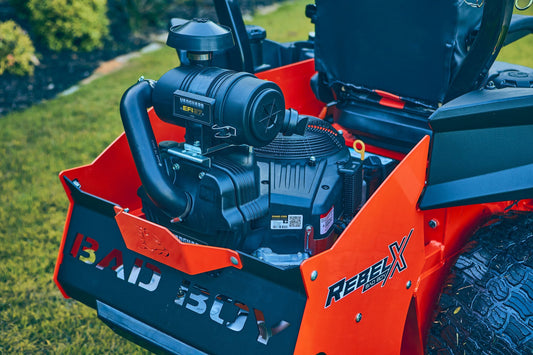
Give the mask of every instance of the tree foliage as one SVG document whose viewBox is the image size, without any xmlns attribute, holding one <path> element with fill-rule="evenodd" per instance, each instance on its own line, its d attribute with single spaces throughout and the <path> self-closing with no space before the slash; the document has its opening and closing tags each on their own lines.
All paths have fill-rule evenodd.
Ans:
<svg viewBox="0 0 533 355">
<path fill-rule="evenodd" d="M 103 40 L 108 34 L 107 0 L 28 0 L 27 6 L 29 13 L 30 22 L 36 35 L 41 38 L 50 49 L 57 51 L 68 49 L 76 51 L 89 51 L 103 47 Z"/>
<path fill-rule="evenodd" d="M 35 49 L 31 40 L 25 31 L 13 21 L 9 20 L 0 24 L 0 76 L 5 72 L 17 75 L 22 75 L 33 74 L 34 64 L 37 60 L 35 56 Z"/>
</svg>

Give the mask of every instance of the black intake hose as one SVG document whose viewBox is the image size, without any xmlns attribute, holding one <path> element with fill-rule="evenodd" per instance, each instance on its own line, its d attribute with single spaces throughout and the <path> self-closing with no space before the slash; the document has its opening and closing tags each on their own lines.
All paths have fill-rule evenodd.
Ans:
<svg viewBox="0 0 533 355">
<path fill-rule="evenodd" d="M 125 132 L 137 170 L 146 193 L 156 206 L 168 214 L 173 222 L 180 222 L 189 212 L 192 206 L 192 198 L 188 193 L 177 188 L 171 183 L 161 159 L 158 147 L 146 110 L 152 106 L 152 94 L 153 90 L 152 83 L 148 81 L 141 81 L 128 89 L 121 98 L 120 111 Z"/>
</svg>

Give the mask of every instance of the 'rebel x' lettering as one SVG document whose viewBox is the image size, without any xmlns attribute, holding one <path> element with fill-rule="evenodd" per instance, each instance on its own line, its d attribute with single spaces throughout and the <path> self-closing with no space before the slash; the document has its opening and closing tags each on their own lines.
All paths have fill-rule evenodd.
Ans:
<svg viewBox="0 0 533 355">
<path fill-rule="evenodd" d="M 400 244 L 396 241 L 388 246 L 392 261 L 388 264 L 389 256 L 385 257 L 354 276 L 348 278 L 345 277 L 328 287 L 328 294 L 326 299 L 325 308 L 329 307 L 333 301 L 337 302 L 357 289 L 362 288 L 362 294 L 381 282 L 381 287 L 385 286 L 386 282 L 394 276 L 396 271 L 401 272 L 407 268 L 407 264 L 403 254 L 414 230 L 414 227 L 408 234 L 402 238 Z"/>
</svg>

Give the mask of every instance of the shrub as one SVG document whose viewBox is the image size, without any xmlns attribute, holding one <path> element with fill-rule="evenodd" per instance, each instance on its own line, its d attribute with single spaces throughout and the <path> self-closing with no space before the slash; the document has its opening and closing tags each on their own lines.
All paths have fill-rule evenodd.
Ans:
<svg viewBox="0 0 533 355">
<path fill-rule="evenodd" d="M 115 25 L 138 35 L 142 36 L 146 33 L 152 32 L 156 29 L 166 29 L 170 18 L 178 16 L 183 17 L 188 14 L 189 4 L 192 0 L 108 0 L 108 5 L 112 13 L 120 14 L 120 16 L 110 19 Z M 210 4 L 212 7 L 212 0 Z"/>
<path fill-rule="evenodd" d="M 126 16 L 128 17 L 128 27 L 134 32 L 142 32 L 148 28 L 153 27 L 158 27 L 161 25 L 165 26 L 166 15 L 169 5 L 169 1 L 161 0 L 123 0 L 121 3 L 124 8 Z"/>
<path fill-rule="evenodd" d="M 90 51 L 103 46 L 103 39 L 108 35 L 108 20 L 106 14 L 107 9 L 106 0 L 28 0 L 27 6 L 29 11 L 30 20 L 34 31 L 44 42 L 51 49 L 57 51 L 64 49 L 68 49 L 76 51 Z"/>
<path fill-rule="evenodd" d="M 27 6 L 28 0 L 9 0 L 9 3 L 14 10 L 18 18 L 28 19 L 26 18 L 29 16 Z M 2 2 L 1 0 L 0 3 Z"/>
<path fill-rule="evenodd" d="M 34 67 L 34 63 L 38 62 L 35 56 L 35 50 L 31 40 L 24 30 L 17 25 L 14 21 L 9 20 L 0 24 L 0 76 L 5 72 L 17 75 L 33 74 Z"/>
</svg>

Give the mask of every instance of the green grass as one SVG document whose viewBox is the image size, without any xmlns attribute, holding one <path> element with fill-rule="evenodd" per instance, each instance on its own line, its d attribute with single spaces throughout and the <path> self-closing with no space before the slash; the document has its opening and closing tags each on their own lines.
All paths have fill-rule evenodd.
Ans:
<svg viewBox="0 0 533 355">
<path fill-rule="evenodd" d="M 58 171 L 91 162 L 122 130 L 118 109 L 118 103 L 125 88 L 134 83 L 141 74 L 157 78 L 176 61 L 174 52 L 165 49 L 155 53 L 148 54 L 134 61 L 125 69 L 83 87 L 77 92 L 69 96 L 61 97 L 0 119 L 0 207 L 0 265 L 0 353 L 42 352 L 59 353 L 103 353 L 107 350 L 114 352 L 132 353 L 138 351 L 138 347 L 121 339 L 96 320 L 94 311 L 71 300 L 64 300 L 51 280 L 67 208 L 68 202 L 57 177 Z"/>
<path fill-rule="evenodd" d="M 304 16 L 306 4 L 313 2 L 311 1 L 303 1 L 299 0 L 286 3 L 282 6 L 273 14 L 262 16 L 256 16 L 250 23 L 261 26 L 267 30 L 267 36 L 269 39 L 281 42 L 285 42 L 297 40 L 306 40 L 310 31 L 314 31 L 314 26 L 309 19 Z"/>
<path fill-rule="evenodd" d="M 95 354 L 113 353 L 132 354 L 146 351 L 116 335 L 96 317 L 95 311 L 73 300 L 65 300 L 53 283 L 52 278 L 67 211 L 68 201 L 57 176 L 61 170 L 89 163 L 123 131 L 118 106 L 123 92 L 141 76 L 156 79 L 178 63 L 175 50 L 164 48 L 131 61 L 124 69 L 94 81 L 73 94 L 42 103 L 22 112 L 16 112 L 0 119 L 0 354 L 36 353 Z M 309 22 L 303 15 L 306 2 L 301 0 L 282 7 L 275 13 L 257 17 L 257 22 L 266 25 L 271 24 L 279 30 L 268 31 L 270 37 L 284 41 L 306 38 L 309 29 L 304 29 Z M 289 18 L 299 19 L 292 29 L 280 25 Z"/>
<path fill-rule="evenodd" d="M 122 130 L 118 107 L 122 93 L 142 75 L 148 78 L 158 78 L 178 62 L 172 49 L 162 49 L 133 60 L 123 69 L 93 82 L 71 95 L 54 99 L 21 112 L 14 113 L 0 119 L 0 353 L 38 353 L 93 354 L 116 353 L 128 354 L 143 353 L 142 349 L 116 335 L 97 319 L 95 311 L 74 301 L 64 299 L 53 283 L 52 277 L 67 210 L 68 202 L 57 177 L 58 171 L 91 162 Z M 313 27 L 303 15 L 304 7 L 308 0 L 299 0 L 283 6 L 274 13 L 256 17 L 252 22 L 266 28 L 270 39 L 281 41 L 305 39 Z M 502 59 L 533 67 L 533 35 L 521 43 L 505 48 Z"/>
<path fill-rule="evenodd" d="M 526 37 L 503 48 L 498 56 L 497 60 L 501 61 L 514 63 L 522 65 L 533 68 L 533 34 Z M 533 7 L 532 7 L 525 11 L 515 11 L 515 13 L 520 14 L 533 16 Z"/>
</svg>

